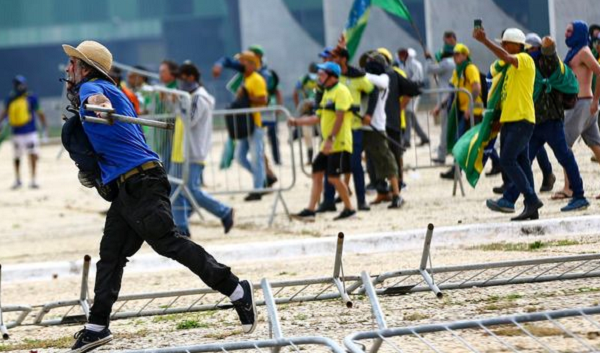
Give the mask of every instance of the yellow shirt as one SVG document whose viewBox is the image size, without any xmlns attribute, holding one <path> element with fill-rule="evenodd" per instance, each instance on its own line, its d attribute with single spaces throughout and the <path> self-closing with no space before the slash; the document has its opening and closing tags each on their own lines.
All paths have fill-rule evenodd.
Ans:
<svg viewBox="0 0 600 353">
<path fill-rule="evenodd" d="M 502 112 L 500 120 L 501 123 L 516 122 L 525 120 L 535 124 L 535 112 L 533 98 L 534 85 L 536 72 L 535 64 L 532 58 L 526 53 L 520 53 L 516 55 L 518 62 L 518 68 L 512 65 L 507 69 L 501 93 L 501 106 Z"/>
<path fill-rule="evenodd" d="M 267 97 L 267 87 L 265 79 L 261 75 L 256 72 L 254 72 L 248 76 L 244 78 L 244 87 L 250 96 L 255 97 Z M 261 114 L 258 112 L 253 113 L 253 118 L 254 122 L 257 127 L 262 127 Z M 251 103 L 251 107 L 262 107 L 267 105 L 265 104 L 259 104 Z"/>
<path fill-rule="evenodd" d="M 352 96 L 349 90 L 345 85 L 338 83 L 337 85 L 324 91 L 317 113 L 320 117 L 321 132 L 325 141 L 331 135 L 336 119 L 336 111 L 344 111 L 344 119 L 341 127 L 335 138 L 333 145 L 332 152 L 347 152 L 352 153 L 352 122 L 354 115 L 349 110 L 353 102 Z M 321 145 L 321 150 L 323 149 L 324 141 Z"/>
<path fill-rule="evenodd" d="M 406 110 L 402 109 L 400 115 L 400 122 L 401 129 L 405 129 L 406 127 L 406 118 L 405 111 Z M 407 74 L 402 70 L 399 68 L 394 66 L 393 69 L 402 76 L 402 77 L 407 78 Z M 399 99 L 401 103 L 402 101 L 402 97 L 400 97 Z"/>
<path fill-rule="evenodd" d="M 371 93 L 374 88 L 373 84 L 369 81 L 365 75 L 358 77 L 347 77 L 343 75 L 340 78 L 340 83 L 344 84 L 349 90 L 351 94 L 354 106 L 360 109 L 362 95 L 364 94 L 367 95 Z M 354 114 L 352 122 L 352 129 L 357 129 L 362 127 L 362 120 Z"/>
<path fill-rule="evenodd" d="M 457 76 L 457 69 L 454 70 L 451 82 L 456 88 L 463 88 L 472 93 L 472 87 L 474 83 L 478 83 L 482 86 L 479 69 L 473 64 L 469 64 L 465 69 L 463 77 L 459 80 Z M 461 112 L 465 112 L 469 110 L 469 98 L 467 94 L 463 92 L 458 92 L 458 107 Z M 481 89 L 479 94 L 476 98 L 474 104 L 474 115 L 482 115 L 483 111 L 482 107 L 483 103 L 481 96 Z"/>
</svg>

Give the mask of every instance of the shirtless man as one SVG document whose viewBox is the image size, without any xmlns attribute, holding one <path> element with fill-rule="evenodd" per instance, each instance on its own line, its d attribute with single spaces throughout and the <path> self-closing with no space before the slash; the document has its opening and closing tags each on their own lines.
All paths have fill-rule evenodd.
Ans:
<svg viewBox="0 0 600 353">
<path fill-rule="evenodd" d="M 600 160 L 600 133 L 597 121 L 598 103 L 600 95 L 600 79 L 596 80 L 594 92 L 592 92 L 592 76 L 600 77 L 600 64 L 595 59 L 588 45 L 588 25 L 582 21 L 575 21 L 568 25 L 565 33 L 566 41 L 569 51 L 564 61 L 573 71 L 577 78 L 579 85 L 578 101 L 573 109 L 566 111 L 565 116 L 565 137 L 568 145 L 571 149 L 580 135 L 586 144 L 592 151 L 598 160 Z M 554 198 L 565 198 L 573 196 L 568 179 L 565 174 L 565 184 L 563 190 L 552 197 Z"/>
</svg>

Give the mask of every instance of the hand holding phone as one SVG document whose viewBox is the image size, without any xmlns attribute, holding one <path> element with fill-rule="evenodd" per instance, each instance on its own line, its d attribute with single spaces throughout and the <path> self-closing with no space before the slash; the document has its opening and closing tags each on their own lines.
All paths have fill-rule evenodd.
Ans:
<svg viewBox="0 0 600 353">
<path fill-rule="evenodd" d="M 482 28 L 482 20 L 480 19 L 475 19 L 474 22 L 474 28 Z"/>
</svg>

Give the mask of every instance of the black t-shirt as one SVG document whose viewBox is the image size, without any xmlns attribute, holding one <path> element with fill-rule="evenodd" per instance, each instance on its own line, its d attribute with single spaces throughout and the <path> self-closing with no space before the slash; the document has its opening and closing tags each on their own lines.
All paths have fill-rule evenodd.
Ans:
<svg viewBox="0 0 600 353">
<path fill-rule="evenodd" d="M 400 104 L 400 97 L 405 96 L 409 96 L 413 97 L 418 95 L 421 93 L 419 84 L 406 78 L 401 75 L 390 66 L 385 70 L 390 79 L 389 84 L 389 91 L 385 107 L 386 119 L 386 128 L 396 131 L 401 131 L 400 111 L 401 113 Z"/>
</svg>

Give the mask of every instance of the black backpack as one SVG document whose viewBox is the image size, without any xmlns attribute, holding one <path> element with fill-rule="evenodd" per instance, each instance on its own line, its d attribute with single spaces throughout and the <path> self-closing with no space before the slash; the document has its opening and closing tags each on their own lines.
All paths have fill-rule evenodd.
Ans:
<svg viewBox="0 0 600 353">
<path fill-rule="evenodd" d="M 255 129 L 255 125 L 253 117 L 253 114 L 244 113 L 240 114 L 226 114 L 225 119 L 226 125 L 229 137 L 235 140 L 247 138 L 252 135 Z M 250 108 L 250 100 L 247 93 L 244 89 L 244 94 L 229 105 L 227 109 L 245 109 Z"/>
<path fill-rule="evenodd" d="M 92 175 L 95 186 L 100 196 L 111 203 L 118 195 L 118 188 L 114 182 L 104 186 L 101 180 L 101 171 L 98 162 L 98 156 L 95 152 L 83 128 L 79 115 L 76 111 L 72 111 L 74 115 L 67 119 L 62 128 L 61 137 L 62 143 L 65 149 L 69 154 L 70 158 L 74 161 L 79 170 L 88 174 Z"/>
</svg>

